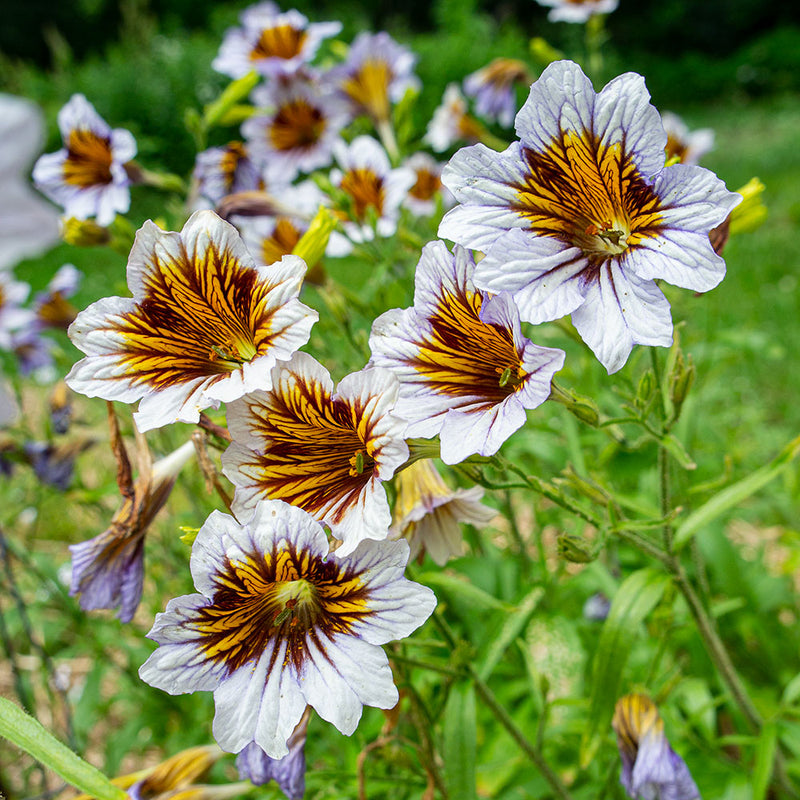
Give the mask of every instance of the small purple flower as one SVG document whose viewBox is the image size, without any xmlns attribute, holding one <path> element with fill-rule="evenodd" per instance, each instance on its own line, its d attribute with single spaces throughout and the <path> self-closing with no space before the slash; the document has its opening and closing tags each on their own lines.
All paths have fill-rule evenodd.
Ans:
<svg viewBox="0 0 800 800">
<path fill-rule="evenodd" d="M 238 141 L 233 141 L 224 146 L 207 149 L 197 155 L 193 176 L 197 183 L 199 195 L 209 201 L 213 206 L 217 206 L 224 196 L 231 194 L 259 189 L 262 182 L 260 171 L 250 157 L 246 145 Z"/>
<path fill-rule="evenodd" d="M 612 724 L 616 734 L 622 765 L 620 781 L 631 800 L 699 800 L 700 795 L 696 785 L 684 761 L 672 749 L 665 735 L 663 722 L 654 703 L 646 695 L 630 694 L 623 697 L 617 702 Z"/>
</svg>

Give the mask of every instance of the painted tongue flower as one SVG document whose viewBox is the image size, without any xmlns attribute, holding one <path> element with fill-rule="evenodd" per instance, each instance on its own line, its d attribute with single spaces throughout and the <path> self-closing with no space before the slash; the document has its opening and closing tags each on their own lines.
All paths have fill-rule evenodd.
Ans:
<svg viewBox="0 0 800 800">
<path fill-rule="evenodd" d="M 691 132 L 685 122 L 676 114 L 665 111 L 662 115 L 662 123 L 667 134 L 666 153 L 667 162 L 675 158 L 679 164 L 696 165 L 703 156 L 713 148 L 714 142 L 714 131 L 708 127 Z"/>
<path fill-rule="evenodd" d="M 610 13 L 617 9 L 618 0 L 537 0 L 540 5 L 553 8 L 548 15 L 548 19 L 553 22 L 560 21 L 575 23 L 582 23 L 587 21 L 591 16 Z"/>
<path fill-rule="evenodd" d="M 254 161 L 264 166 L 266 176 L 273 181 L 291 182 L 300 173 L 309 173 L 318 168 L 328 166 L 333 159 L 333 149 L 340 139 L 340 131 L 347 121 L 346 109 L 338 97 L 324 94 L 318 86 L 309 81 L 298 79 L 268 87 L 258 87 L 253 93 L 253 100 L 257 105 L 271 108 L 270 114 L 250 117 L 241 127 Z"/>
<path fill-rule="evenodd" d="M 451 83 L 446 87 L 441 104 L 437 108 L 427 128 L 424 140 L 435 152 L 444 152 L 457 143 L 466 142 L 470 144 L 480 141 L 484 132 L 482 126 L 468 112 L 467 103 L 457 83 Z"/>
<path fill-rule="evenodd" d="M 13 273 L 6 269 L 0 269 L 0 350 L 11 350 L 14 345 L 14 336 L 21 330 L 34 322 L 35 316 L 31 310 L 22 307 L 30 291 L 30 285 L 24 282 L 14 280 Z"/>
<path fill-rule="evenodd" d="M 137 234 L 128 263 L 128 282 L 134 298 L 105 297 L 80 313 L 70 328 L 70 338 L 88 356 L 76 364 L 66 379 L 69 386 L 79 393 L 130 403 L 142 399 L 134 420 L 142 431 L 178 421 L 197 422 L 202 409 L 235 399 L 252 390 L 269 386 L 269 371 L 278 359 L 286 359 L 307 341 L 318 314 L 297 300 L 306 265 L 296 256 L 287 256 L 271 266 L 256 266 L 235 229 L 208 210 L 194 213 L 180 233 L 165 232 L 149 220 Z"/>
<path fill-rule="evenodd" d="M 387 123 L 391 116 L 391 104 L 400 101 L 408 89 L 417 89 L 420 85 L 418 78 L 412 73 L 417 58 L 413 53 L 393 40 L 386 32 L 373 33 L 361 32 L 353 42 L 346 63 L 331 70 L 330 75 L 350 102 L 356 114 L 367 114 L 376 124 Z"/>
<path fill-rule="evenodd" d="M 213 147 L 197 154 L 193 177 L 197 182 L 198 194 L 216 207 L 225 195 L 256 190 L 261 187 L 262 177 L 258 168 L 250 157 L 246 145 L 239 141 L 233 141 L 222 147 Z"/>
<path fill-rule="evenodd" d="M 415 173 L 407 167 L 392 168 L 385 150 L 376 140 L 368 136 L 358 136 L 348 145 L 340 141 L 335 145 L 334 152 L 340 168 L 331 170 L 330 179 L 342 192 L 349 202 L 347 211 L 342 210 L 342 215 L 348 218 L 342 225 L 349 241 L 358 243 L 372 240 L 376 234 L 381 237 L 392 236 L 396 230 L 400 212 L 400 207 L 416 179 Z"/>
<path fill-rule="evenodd" d="M 444 216 L 438 235 L 487 253 L 475 270 L 475 286 L 493 293 L 511 292 L 524 320 L 537 323 L 571 314 L 578 332 L 610 373 L 622 368 L 634 344 L 669 346 L 673 337 L 669 303 L 654 281 L 658 278 L 701 293 L 712 289 L 724 276 L 725 264 L 709 243 L 709 234 L 741 199 L 706 169 L 682 165 L 664 167 L 665 133 L 640 76 L 629 72 L 613 80 L 597 95 L 577 64 L 563 60 L 550 64 L 531 88 L 529 98 L 517 116 L 516 129 L 521 140 L 500 154 L 480 145 L 460 150 L 443 170 L 442 180 L 461 204 Z"/>
<path fill-rule="evenodd" d="M 540 347 L 522 337 L 518 313 L 507 293 L 491 297 L 475 289 L 471 278 L 476 266 L 470 253 L 457 245 L 452 255 L 442 241 L 426 244 L 416 271 L 414 307 L 405 310 L 391 309 L 374 321 L 370 338 L 371 364 L 392 370 L 400 379 L 400 396 L 395 411 L 409 422 L 407 437 L 440 437 L 442 461 L 452 465 L 473 454 L 493 455 L 511 434 L 525 423 L 525 409 L 537 407 L 549 397 L 552 375 L 562 367 L 565 355 L 561 350 Z"/>
<path fill-rule="evenodd" d="M 391 516 L 382 481 L 390 479 L 395 469 L 409 457 L 404 439 L 405 421 L 392 414 L 398 391 L 397 379 L 387 370 L 368 369 L 346 376 L 335 390 L 328 372 L 308 354 L 296 353 L 290 362 L 277 364 L 272 371 L 270 392 L 254 392 L 227 407 L 227 422 L 233 441 L 223 455 L 223 471 L 237 487 L 232 510 L 239 516 L 263 498 L 280 499 L 300 507 L 331 527 L 333 535 L 344 542 L 337 552 L 347 556 L 362 539 L 386 539 Z"/>
<path fill-rule="evenodd" d="M 148 635 L 161 645 L 140 669 L 142 680 L 172 694 L 213 690 L 216 709 L 213 732 L 222 749 L 238 753 L 254 742 L 272 758 L 282 758 L 290 751 L 287 743 L 308 705 L 347 736 L 356 729 L 363 705 L 392 708 L 398 699 L 387 658 L 380 645 L 407 636 L 427 619 L 436 604 L 432 591 L 402 577 L 409 552 L 405 542 L 364 542 L 348 557 L 328 553 L 328 543 L 322 527 L 306 512 L 277 500 L 259 503 L 252 518 L 242 526 L 229 516 L 214 510 L 199 532 L 193 546 L 190 566 L 197 593 L 171 600 Z"/>
<path fill-rule="evenodd" d="M 305 16 L 296 10 L 283 12 L 272 2 L 262 2 L 245 10 L 240 17 L 242 27 L 229 30 L 226 34 L 219 53 L 212 63 L 214 69 L 235 78 L 241 78 L 253 69 L 265 76 L 278 77 L 292 74 L 313 60 L 319 46 L 324 39 L 338 34 L 342 27 L 341 22 L 314 23 L 310 24 Z"/>
<path fill-rule="evenodd" d="M 628 694 L 617 702 L 612 724 L 616 734 L 622 765 L 620 781 L 631 800 L 699 800 L 700 795 L 696 785 L 684 761 L 672 749 L 664 732 L 664 725 L 656 707 L 648 697 L 640 694 Z"/>
<path fill-rule="evenodd" d="M 410 560 L 427 551 L 437 565 L 444 566 L 449 559 L 463 555 L 463 541 L 460 524 L 465 523 L 483 527 L 497 517 L 497 512 L 479 502 L 484 492 L 482 487 L 452 490 L 441 477 L 431 459 L 421 459 L 400 472 L 395 479 L 397 490 L 391 533 L 392 538 L 405 538 L 409 543 L 411 550 Z"/>
<path fill-rule="evenodd" d="M 447 208 L 453 204 L 453 198 L 449 191 L 443 189 L 441 178 L 442 165 L 426 152 L 417 152 L 404 161 L 403 166 L 413 172 L 415 177 L 415 182 L 408 191 L 402 204 L 416 216 L 431 216 L 436 212 L 438 199 L 442 197 L 442 202 Z"/>
<path fill-rule="evenodd" d="M 110 128 L 83 95 L 76 93 L 58 113 L 58 122 L 64 145 L 63 150 L 40 157 L 33 170 L 33 177 L 36 187 L 52 200 L 63 207 L 65 216 L 82 220 L 95 216 L 99 225 L 106 226 L 112 223 L 117 213 L 127 213 L 130 204 L 129 179 L 124 166 L 136 156 L 136 142 L 128 130 Z"/>
<path fill-rule="evenodd" d="M 476 100 L 476 113 L 492 121 L 496 120 L 505 127 L 510 127 L 517 112 L 515 89 L 517 84 L 530 84 L 529 70 L 524 62 L 514 59 L 496 58 L 486 66 L 467 76 L 464 81 L 464 92 Z"/>
</svg>

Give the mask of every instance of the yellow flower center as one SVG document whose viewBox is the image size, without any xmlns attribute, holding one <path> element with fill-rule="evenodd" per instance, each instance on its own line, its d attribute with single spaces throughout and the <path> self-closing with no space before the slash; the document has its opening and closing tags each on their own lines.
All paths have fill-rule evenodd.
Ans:
<svg viewBox="0 0 800 800">
<path fill-rule="evenodd" d="M 286 151 L 298 149 L 308 149 L 318 142 L 325 130 L 327 123 L 320 109 L 310 104 L 304 99 L 295 99 L 285 104 L 279 108 L 271 123 L 268 134 L 273 147 L 279 151 Z"/>
<path fill-rule="evenodd" d="M 374 208 L 378 216 L 382 215 L 385 196 L 383 179 L 367 168 L 357 168 L 349 171 L 342 177 L 340 188 L 351 198 L 353 205 L 353 217 L 360 222 L 365 222 L 368 208 Z"/>
<path fill-rule="evenodd" d="M 352 101 L 374 119 L 378 121 L 387 121 L 390 116 L 389 85 L 393 76 L 388 64 L 384 60 L 376 59 L 369 59 L 364 61 L 359 70 L 352 76 L 343 82 L 342 88 Z"/>
<path fill-rule="evenodd" d="M 307 35 L 305 31 L 296 29 L 289 25 L 284 24 L 262 30 L 259 40 L 251 51 L 249 57 L 251 61 L 255 61 L 268 58 L 290 59 L 298 55 L 301 51 Z"/>
<path fill-rule="evenodd" d="M 91 131 L 79 129 L 70 132 L 67 144 L 67 157 L 63 166 L 63 176 L 66 183 L 83 188 L 111 183 L 112 179 L 111 170 L 112 157 L 109 138 L 100 137 Z"/>
<path fill-rule="evenodd" d="M 517 185 L 517 201 L 512 207 L 526 220 L 531 231 L 561 239 L 571 246 L 581 249 L 591 263 L 599 263 L 616 256 L 650 236 L 656 235 L 660 227 L 659 199 L 651 187 L 638 172 L 629 154 L 623 152 L 621 144 L 603 145 L 589 132 L 566 131 L 560 139 L 554 140 L 544 152 L 522 149 L 529 169 L 525 182 Z"/>
</svg>

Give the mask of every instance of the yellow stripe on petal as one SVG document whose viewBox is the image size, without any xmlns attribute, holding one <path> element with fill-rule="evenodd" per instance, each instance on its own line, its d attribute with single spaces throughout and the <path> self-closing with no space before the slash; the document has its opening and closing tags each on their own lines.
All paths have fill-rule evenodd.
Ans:
<svg viewBox="0 0 800 800">
<path fill-rule="evenodd" d="M 287 24 L 283 24 L 263 29 L 256 44 L 251 51 L 249 57 L 252 62 L 268 58 L 275 58 L 288 60 L 300 54 L 307 37 L 307 32 Z"/>
<path fill-rule="evenodd" d="M 603 145 L 587 132 L 566 131 L 561 140 L 555 141 L 542 153 L 523 148 L 523 153 L 528 165 L 528 175 L 524 184 L 517 186 L 517 200 L 513 207 L 526 220 L 532 232 L 556 237 L 570 245 L 581 249 L 590 260 L 600 262 L 620 254 L 628 248 L 657 233 L 662 223 L 659 208 L 660 200 L 651 187 L 638 172 L 629 154 L 624 152 L 621 144 Z"/>
<path fill-rule="evenodd" d="M 111 147 L 109 138 L 99 136 L 90 130 L 86 129 L 77 129 L 70 132 L 66 145 L 67 151 L 67 157 L 63 166 L 63 175 L 65 183 L 84 189 L 92 186 L 109 184 L 112 180 L 111 170 L 112 158 Z"/>
</svg>

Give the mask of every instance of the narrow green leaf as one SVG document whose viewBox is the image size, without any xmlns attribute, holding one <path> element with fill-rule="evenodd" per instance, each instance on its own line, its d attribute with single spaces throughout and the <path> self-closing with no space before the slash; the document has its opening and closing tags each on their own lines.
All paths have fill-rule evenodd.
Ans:
<svg viewBox="0 0 800 800">
<path fill-rule="evenodd" d="M 800 697 L 800 672 L 786 685 L 781 698 L 781 705 L 785 708 L 795 705 Z"/>
<path fill-rule="evenodd" d="M 694 534 L 712 521 L 762 488 L 788 467 L 800 451 L 800 435 L 786 445 L 775 458 L 746 477 L 722 490 L 688 516 L 676 530 L 674 538 L 674 546 L 677 551 L 687 544 Z"/>
<path fill-rule="evenodd" d="M 481 679 L 486 681 L 502 658 L 507 649 L 524 630 L 544 594 L 544 590 L 540 587 L 536 587 L 525 597 L 515 611 L 508 616 L 497 635 L 489 645 L 482 663 L 478 668 L 478 673 Z"/>
<path fill-rule="evenodd" d="M 204 110 L 202 123 L 207 129 L 219 124 L 226 114 L 236 105 L 247 97 L 260 80 L 260 76 L 253 70 L 244 76 L 230 83 L 216 100 L 206 106 Z"/>
<path fill-rule="evenodd" d="M 772 774 L 777 744 L 777 728 L 774 722 L 770 721 L 765 724 L 760 734 L 756 744 L 755 762 L 753 767 L 752 796 L 753 800 L 765 800 Z"/>
<path fill-rule="evenodd" d="M 83 792 L 101 800 L 127 800 L 126 792 L 114 785 L 96 768 L 82 759 L 43 727 L 40 723 L 6 698 L 0 697 L 0 735 L 12 742 L 58 774 L 66 781 Z"/>
<path fill-rule="evenodd" d="M 580 748 L 580 763 L 582 768 L 586 768 L 593 758 L 610 724 L 615 704 L 620 695 L 624 670 L 632 645 L 634 632 L 661 599 L 671 580 L 670 576 L 650 568 L 644 568 L 630 575 L 620 586 L 613 599 L 609 613 L 602 630 L 593 662 L 589 713 Z"/>
<path fill-rule="evenodd" d="M 437 588 L 454 599 L 458 599 L 471 605 L 476 610 L 509 610 L 510 606 L 494 597 L 465 579 L 444 573 L 436 572 L 425 572 L 414 579 L 432 588 Z"/>
<path fill-rule="evenodd" d="M 696 469 L 696 464 L 686 450 L 682 442 L 672 434 L 666 434 L 660 441 L 661 443 L 673 457 L 683 469 L 690 470 Z"/>
<path fill-rule="evenodd" d="M 444 777 L 449 797 L 461 800 L 476 800 L 476 771 L 475 766 L 477 746 L 476 706 L 474 686 L 468 682 L 459 682 L 452 687 L 445 707 L 443 718 L 444 734 L 443 749 Z"/>
</svg>

